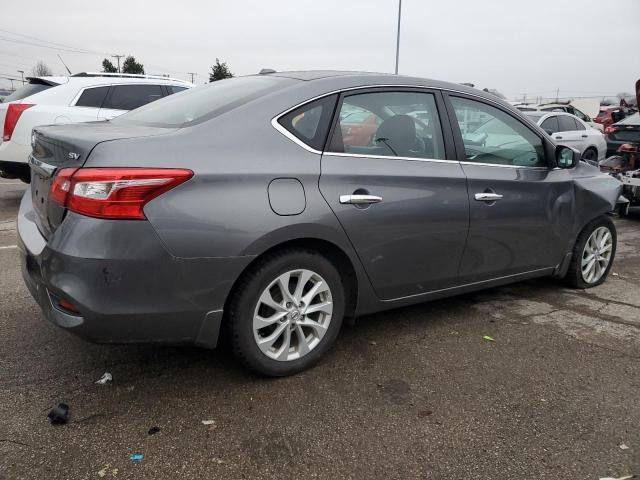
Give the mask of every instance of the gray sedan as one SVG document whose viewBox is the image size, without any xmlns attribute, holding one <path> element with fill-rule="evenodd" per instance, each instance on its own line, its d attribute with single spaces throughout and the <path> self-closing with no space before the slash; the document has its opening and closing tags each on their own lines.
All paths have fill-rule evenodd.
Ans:
<svg viewBox="0 0 640 480">
<path fill-rule="evenodd" d="M 32 132 L 31 184 L 22 201 L 18 221 L 24 280 L 50 322 L 96 342 L 183 342 L 214 348 L 224 332 L 237 356 L 251 369 L 272 376 L 293 374 L 314 364 L 333 344 L 346 318 L 536 277 L 556 276 L 581 289 L 598 285 L 606 279 L 616 251 L 616 230 L 606 214 L 614 208 L 621 183 L 583 162 L 573 149 L 556 145 L 546 133 L 511 106 L 492 95 L 458 85 L 410 77 L 342 72 L 289 72 L 249 76 L 220 81 L 168 97 L 107 122 L 39 127 Z"/>
</svg>

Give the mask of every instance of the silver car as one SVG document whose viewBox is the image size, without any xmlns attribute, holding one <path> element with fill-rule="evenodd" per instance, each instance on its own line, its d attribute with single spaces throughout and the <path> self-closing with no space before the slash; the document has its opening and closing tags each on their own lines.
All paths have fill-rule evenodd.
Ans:
<svg viewBox="0 0 640 480">
<path fill-rule="evenodd" d="M 173 95 L 107 122 L 39 127 L 32 132 L 31 185 L 21 203 L 18 226 L 25 282 L 51 323 L 96 342 L 185 342 L 213 348 L 224 331 L 238 357 L 250 368 L 273 377 L 295 373 L 315 363 L 333 344 L 346 318 L 536 277 L 556 276 L 581 289 L 598 285 L 606 279 L 616 251 L 616 230 L 608 216 L 620 192 L 620 182 L 581 161 L 574 150 L 559 145 L 518 111 L 495 96 L 458 85 L 402 76 L 340 72 L 287 72 L 233 78 Z"/>
</svg>

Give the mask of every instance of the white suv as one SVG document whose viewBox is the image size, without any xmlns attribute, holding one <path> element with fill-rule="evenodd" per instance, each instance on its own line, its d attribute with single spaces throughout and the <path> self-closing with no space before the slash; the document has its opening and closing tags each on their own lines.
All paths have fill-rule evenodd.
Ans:
<svg viewBox="0 0 640 480">
<path fill-rule="evenodd" d="M 71 76 L 53 77 L 29 77 L 26 85 L 7 97 L 0 105 L 0 124 L 4 125 L 2 140 L 0 144 L 0 176 L 7 178 L 17 178 L 29 182 L 28 156 L 31 149 L 30 142 L 32 128 L 41 125 L 104 120 L 110 119 L 158 99 L 194 86 L 189 82 L 160 76 L 96 73 L 80 73 Z"/>
</svg>

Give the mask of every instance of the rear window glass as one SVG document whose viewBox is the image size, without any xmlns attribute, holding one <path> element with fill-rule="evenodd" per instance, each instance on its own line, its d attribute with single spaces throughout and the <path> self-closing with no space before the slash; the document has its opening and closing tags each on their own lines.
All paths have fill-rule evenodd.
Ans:
<svg viewBox="0 0 640 480">
<path fill-rule="evenodd" d="M 102 105 L 109 89 L 108 85 L 103 87 L 86 88 L 74 106 L 87 107 L 100 108 Z"/>
<path fill-rule="evenodd" d="M 14 101 L 21 100 L 27 97 L 48 89 L 57 85 L 51 85 L 36 83 L 32 84 L 28 84 L 18 89 L 4 99 L 4 103 Z"/>
<path fill-rule="evenodd" d="M 204 86 L 193 88 L 174 96 L 169 96 L 112 120 L 116 124 L 136 124 L 171 128 L 189 126 L 203 122 L 247 103 L 252 100 L 282 88 L 297 81 L 288 78 L 267 76 L 246 76 L 216 81 Z"/>
<path fill-rule="evenodd" d="M 163 97 L 162 90 L 159 85 L 120 85 L 112 86 L 108 97 L 103 105 L 103 108 L 121 110 L 133 110 Z"/>
</svg>

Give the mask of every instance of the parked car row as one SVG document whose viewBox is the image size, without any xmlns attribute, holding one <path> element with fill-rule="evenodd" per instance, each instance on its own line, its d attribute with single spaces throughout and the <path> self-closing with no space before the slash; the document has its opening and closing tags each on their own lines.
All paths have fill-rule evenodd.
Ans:
<svg viewBox="0 0 640 480">
<path fill-rule="evenodd" d="M 525 113 L 530 112 L 564 112 L 573 115 L 583 122 L 587 124 L 592 128 L 603 132 L 604 128 L 602 125 L 583 112 L 570 102 L 557 102 L 553 103 L 545 103 L 537 105 L 525 104 L 515 104 L 514 106 Z"/>
<path fill-rule="evenodd" d="M 22 200 L 17 224 L 25 283 L 51 322 L 82 337 L 101 342 L 181 342 L 215 348 L 221 331 L 227 332 L 234 353 L 249 367 L 264 374 L 278 376 L 298 372 L 316 363 L 335 341 L 345 318 L 536 277 L 555 276 L 580 289 L 600 285 L 609 273 L 616 251 L 616 228 L 606 213 L 614 208 L 622 184 L 582 160 L 576 150 L 559 144 L 531 119 L 493 95 L 459 85 L 403 76 L 341 72 L 272 72 L 265 74 L 222 80 L 150 103 L 108 122 L 36 127 L 32 134 L 31 184 Z M 574 121 L 572 115 L 550 112 L 541 120 Z"/>
<path fill-rule="evenodd" d="M 10 95 L 0 105 L 0 122 L 3 126 L 3 134 L 0 143 L 0 172 L 3 177 L 16 178 L 28 182 L 30 173 L 27 161 L 31 148 L 31 130 L 39 125 L 94 121 L 114 118 L 138 107 L 180 91 L 193 87 L 191 83 L 166 77 L 124 74 L 90 73 L 85 72 L 70 76 L 28 77 L 27 84 Z"/>
</svg>

